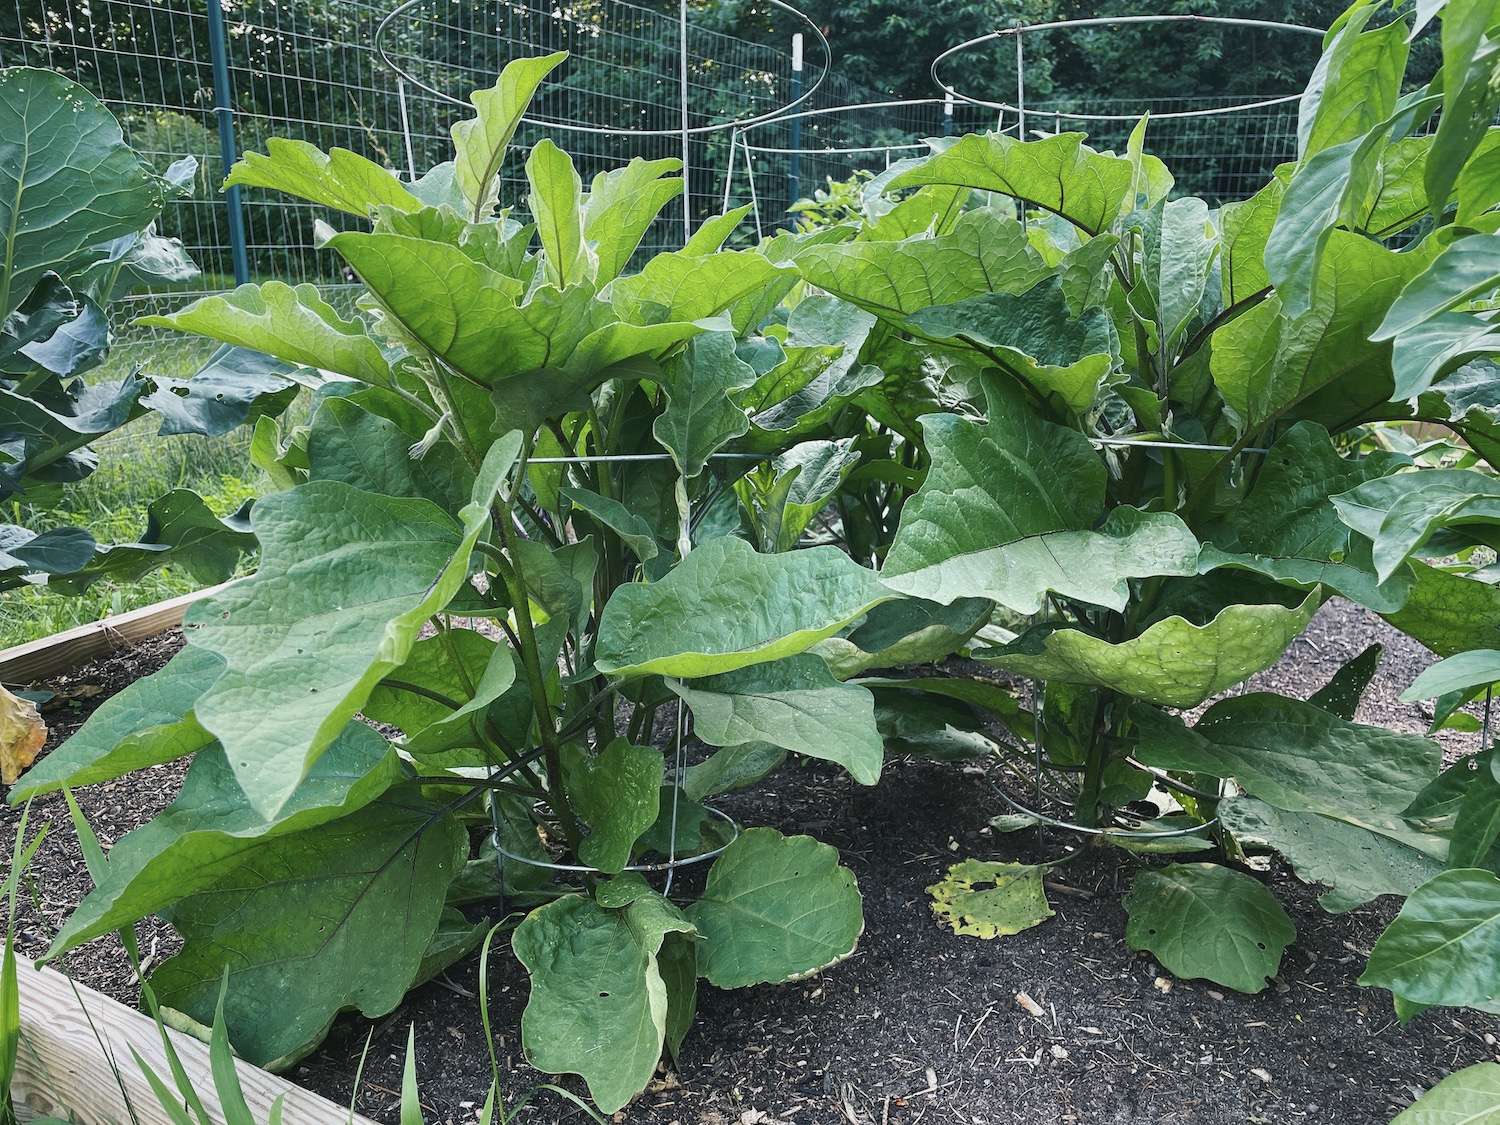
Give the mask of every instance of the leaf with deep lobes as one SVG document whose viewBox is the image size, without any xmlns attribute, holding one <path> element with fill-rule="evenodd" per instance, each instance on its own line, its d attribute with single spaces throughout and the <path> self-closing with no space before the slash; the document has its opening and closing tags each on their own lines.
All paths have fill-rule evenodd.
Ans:
<svg viewBox="0 0 1500 1125">
<path fill-rule="evenodd" d="M 392 377 L 389 365 L 376 340 L 369 335 L 361 322 L 343 319 L 323 298 L 316 286 L 305 284 L 294 287 L 275 281 L 260 284 L 245 284 L 227 293 L 206 296 L 171 314 L 142 317 L 136 322 L 142 326 L 170 328 L 207 336 L 233 346 L 265 353 L 293 365 L 331 371 L 377 386 L 389 385 Z"/>
<path fill-rule="evenodd" d="M 349 150 L 334 147 L 327 154 L 308 142 L 283 138 L 269 138 L 266 154 L 248 152 L 231 168 L 223 187 L 242 186 L 267 188 L 365 218 L 378 207 L 391 207 L 406 213 L 421 209 L 422 204 L 389 170 Z"/>
</svg>

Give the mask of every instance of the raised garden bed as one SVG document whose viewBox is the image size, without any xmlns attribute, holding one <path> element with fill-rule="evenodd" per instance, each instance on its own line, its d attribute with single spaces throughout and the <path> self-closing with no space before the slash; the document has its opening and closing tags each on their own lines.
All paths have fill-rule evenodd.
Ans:
<svg viewBox="0 0 1500 1125">
<path fill-rule="evenodd" d="M 1500 1021 L 1471 1011 L 1436 1010 L 1400 1028 L 1386 993 L 1354 983 L 1372 943 L 1394 913 L 1394 901 L 1333 917 L 1277 861 L 1267 877 L 1299 928 L 1273 988 L 1253 997 L 1171 977 L 1149 958 L 1126 949 L 1120 894 L 1135 864 L 1113 849 L 1071 864 L 1049 880 L 1055 919 L 1022 934 L 993 941 L 956 936 L 935 922 L 925 890 L 960 858 L 1043 859 L 1057 855 L 1062 841 L 1028 831 L 996 838 L 986 820 L 1002 810 L 987 773 L 957 765 L 893 761 L 878 787 L 864 788 L 822 765 L 789 770 L 759 790 L 722 799 L 739 821 L 807 833 L 838 847 L 858 877 L 865 902 L 866 929 L 854 958 L 799 986 L 705 993 L 677 1072 L 666 1072 L 620 1119 L 644 1123 L 823 1122 L 1172 1122 L 1323 1121 L 1385 1123 L 1421 1090 L 1459 1067 L 1496 1057 Z M 406 1027 L 415 1022 L 419 1074 L 429 1122 L 472 1122 L 488 1080 L 472 959 L 416 991 L 377 1028 L 357 1107 L 376 1121 L 395 1122 Z M 1421 711 L 1395 698 L 1432 656 L 1363 610 L 1337 601 L 1324 608 L 1279 664 L 1250 684 L 1304 697 L 1373 640 L 1388 646 L 1357 718 L 1414 734 L 1426 729 Z M 18 928 L 21 952 L 35 955 L 89 886 L 60 798 L 39 800 L 33 814 L 58 826 L 35 860 L 36 905 L 24 900 Z M 46 711 L 54 746 L 110 694 L 160 666 L 181 642 L 167 634 L 45 681 L 58 696 Z M 183 770 L 168 766 L 83 790 L 79 799 L 106 846 L 168 804 Z M 521 966 L 504 950 L 491 959 L 491 1009 L 512 1098 L 543 1079 L 522 1062 L 516 1035 L 528 987 Z M 287 1076 L 337 1103 L 346 1104 L 370 1024 L 344 1016 L 322 1048 Z M 130 1004 L 137 994 L 114 938 L 70 953 L 61 967 L 85 983 Z M 173 950 L 172 931 L 155 921 L 141 925 L 142 950 L 159 958 Z M 546 1121 L 582 1116 L 545 1093 L 523 1119 Z M 1443 734 L 1450 757 L 1469 749 L 1474 736 Z M 1027 1014 L 1016 994 L 1033 999 L 1041 1014 Z M 17 810 L 5 809 L 0 822 L 13 832 Z"/>
</svg>

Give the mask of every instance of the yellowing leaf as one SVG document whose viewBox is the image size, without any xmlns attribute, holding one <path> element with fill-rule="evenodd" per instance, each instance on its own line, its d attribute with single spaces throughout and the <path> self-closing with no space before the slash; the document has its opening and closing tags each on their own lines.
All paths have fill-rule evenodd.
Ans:
<svg viewBox="0 0 1500 1125">
<path fill-rule="evenodd" d="M 1042 867 L 1015 863 L 966 860 L 951 867 L 945 878 L 927 889 L 932 896 L 932 908 L 935 914 L 958 934 L 990 939 L 1022 932 L 1054 916 L 1042 886 Z"/>
<path fill-rule="evenodd" d="M 19 698 L 0 686 L 0 780 L 7 785 L 14 784 L 35 759 L 45 742 L 46 727 L 35 704 L 28 700 Z"/>
</svg>

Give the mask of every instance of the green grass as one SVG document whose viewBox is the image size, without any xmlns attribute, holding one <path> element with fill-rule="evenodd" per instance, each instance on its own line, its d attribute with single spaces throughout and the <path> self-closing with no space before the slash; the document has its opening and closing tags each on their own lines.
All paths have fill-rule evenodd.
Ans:
<svg viewBox="0 0 1500 1125">
<path fill-rule="evenodd" d="M 147 503 L 176 487 L 197 491 L 217 514 L 226 516 L 265 491 L 265 478 L 248 460 L 249 431 L 241 430 L 221 438 L 156 436 L 160 420 L 149 414 L 95 443 L 100 468 L 48 507 L 13 504 L 0 511 L 0 522 L 17 522 L 38 531 L 57 526 L 83 526 L 101 543 L 135 541 L 145 529 Z M 202 585 L 185 572 L 169 566 L 135 583 L 100 581 L 82 595 L 68 596 L 37 586 L 0 594 L 0 650 L 186 593 Z M 138 367 L 150 374 L 182 378 L 194 373 L 214 349 L 214 343 L 188 336 L 150 334 L 127 339 L 114 347 L 104 365 L 89 374 L 89 382 L 117 381 Z"/>
<path fill-rule="evenodd" d="M 173 488 L 189 488 L 201 494 L 218 515 L 228 515 L 264 490 L 264 478 L 248 461 L 246 434 L 237 433 L 224 438 L 182 437 L 158 438 L 156 420 L 148 415 L 99 443 L 100 469 L 70 490 L 55 508 L 41 509 L 22 507 L 4 514 L 36 530 L 63 525 L 84 526 L 101 542 L 134 541 L 145 529 L 145 504 Z M 39 587 L 25 588 L 0 595 L 0 648 L 6 648 L 192 591 L 200 585 L 184 572 L 169 566 L 133 583 L 101 581 L 79 596 L 68 596 Z"/>
</svg>

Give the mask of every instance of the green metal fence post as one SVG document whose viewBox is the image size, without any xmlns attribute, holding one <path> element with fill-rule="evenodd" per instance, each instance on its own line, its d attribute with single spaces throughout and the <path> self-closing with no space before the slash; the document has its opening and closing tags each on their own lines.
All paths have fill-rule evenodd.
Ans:
<svg viewBox="0 0 1500 1125">
<path fill-rule="evenodd" d="M 207 0 L 208 27 L 212 65 L 215 113 L 217 121 L 221 160 L 225 176 L 237 159 L 232 102 L 227 56 L 227 45 L 222 0 Z M 249 281 L 249 273 L 245 226 L 239 186 L 230 186 L 225 193 L 233 269 L 236 284 L 244 284 Z"/>
</svg>

